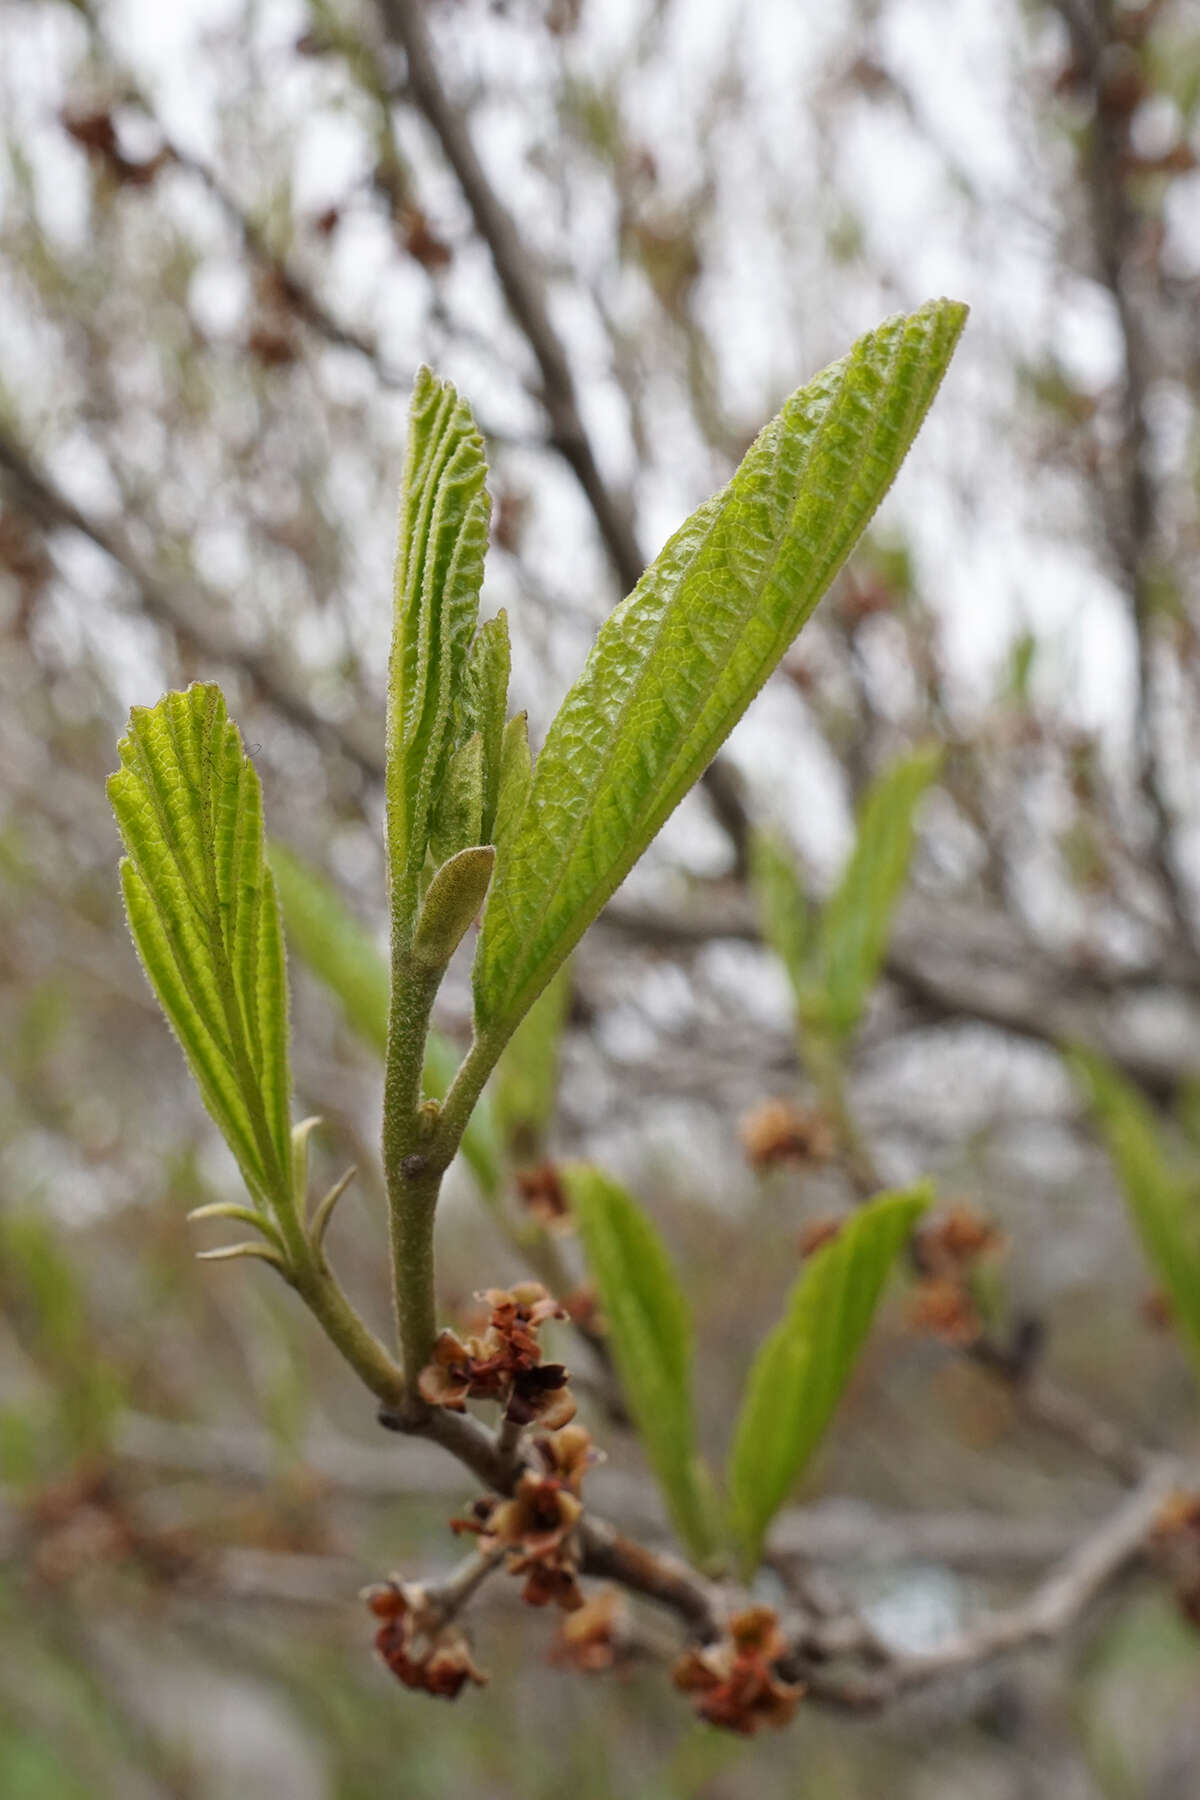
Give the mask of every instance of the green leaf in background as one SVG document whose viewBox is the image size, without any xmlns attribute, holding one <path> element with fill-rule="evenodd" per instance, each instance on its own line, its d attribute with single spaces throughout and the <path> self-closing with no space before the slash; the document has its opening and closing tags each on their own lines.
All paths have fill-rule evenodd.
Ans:
<svg viewBox="0 0 1200 1800">
<path fill-rule="evenodd" d="M 626 1400 L 680 1538 L 695 1559 L 702 1563 L 714 1549 L 714 1521 L 709 1482 L 695 1449 L 691 1389 L 692 1331 L 688 1308 L 666 1249 L 648 1217 L 619 1183 L 601 1171 L 588 1165 L 567 1165 L 561 1173 L 609 1331 L 608 1339 Z"/>
<path fill-rule="evenodd" d="M 818 953 L 822 987 L 820 994 L 803 998 L 802 1009 L 811 1022 L 843 1040 L 855 1029 L 883 964 L 893 915 L 907 877 L 912 851 L 916 808 L 941 766 L 941 751 L 934 746 L 897 761 L 868 790 L 860 808 L 855 845 L 842 876 L 821 913 Z"/>
<path fill-rule="evenodd" d="M 884 323 L 793 397 L 760 435 L 729 484 L 682 525 L 628 598 L 609 616 L 579 678 L 551 725 L 518 828 L 500 852 L 476 960 L 475 995 L 478 1024 L 502 1033 L 517 1022 L 698 777 L 782 656 L 857 541 L 894 477 L 942 380 L 967 314 L 962 305 L 940 300 Z"/>
<path fill-rule="evenodd" d="M 494 1085 L 494 1110 L 498 1130 L 512 1160 L 529 1163 L 543 1152 L 546 1132 L 554 1112 L 558 1083 L 560 1045 L 571 997 L 570 964 L 563 965 L 525 1016 L 507 1046 L 497 1068 Z"/>
<path fill-rule="evenodd" d="M 154 708 L 134 708 L 119 750 L 122 767 L 108 782 L 108 792 L 127 853 L 120 867 L 127 914 L 137 951 L 210 1111 L 234 1153 L 254 1200 L 281 1213 L 292 1208 L 292 1152 L 286 970 L 281 923 L 273 877 L 265 861 L 260 784 L 217 686 L 196 684 L 183 693 L 169 693 Z"/>
<path fill-rule="evenodd" d="M 808 960 L 813 940 L 812 910 L 801 885 L 794 857 L 789 847 L 776 837 L 764 831 L 756 831 L 752 836 L 750 850 L 750 877 L 766 942 L 784 963 L 794 991 L 799 995 L 811 979 Z"/>
<path fill-rule="evenodd" d="M 483 443 L 468 407 L 450 386 L 422 367 L 414 383 L 402 486 L 395 584 L 394 630 L 389 664 L 386 795 L 387 831 L 392 903 L 403 934 L 410 936 L 415 920 L 418 885 L 427 850 L 431 817 L 453 747 L 455 713 L 463 695 L 465 673 L 476 625 L 490 512 Z"/>
<path fill-rule="evenodd" d="M 729 1486 L 731 1523 L 748 1573 L 757 1567 L 769 1522 L 793 1491 L 829 1423 L 864 1342 L 893 1261 L 931 1197 L 931 1188 L 925 1184 L 911 1190 L 881 1195 L 852 1215 L 833 1240 L 809 1256 L 792 1290 L 783 1317 L 763 1343 L 751 1367 L 730 1453 Z"/>
<path fill-rule="evenodd" d="M 331 882 L 276 839 L 270 844 L 269 859 L 276 879 L 289 945 L 340 1003 L 348 1026 L 382 1061 L 386 1052 L 390 976 L 387 961 L 370 932 L 348 908 Z M 502 1175 L 499 1151 L 487 1099 L 477 1106 L 467 1126 L 461 1145 L 462 1154 L 485 1196 L 493 1199 L 501 1189 Z M 449 1089 L 460 1058 L 453 1044 L 433 1030 L 427 1040 L 423 1079 L 425 1094 L 441 1100 Z"/>
<path fill-rule="evenodd" d="M 1139 1094 L 1104 1058 L 1082 1047 L 1072 1047 L 1066 1060 L 1090 1100 L 1113 1162 L 1128 1207 L 1148 1259 L 1171 1302 L 1172 1317 L 1196 1371 L 1200 1376 L 1200 1184 L 1180 1173 L 1166 1158 L 1155 1117 Z"/>
</svg>

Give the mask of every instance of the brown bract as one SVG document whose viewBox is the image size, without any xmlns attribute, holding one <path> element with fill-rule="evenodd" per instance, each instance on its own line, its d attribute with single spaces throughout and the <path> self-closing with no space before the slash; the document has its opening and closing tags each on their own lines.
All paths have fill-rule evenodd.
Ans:
<svg viewBox="0 0 1200 1800">
<path fill-rule="evenodd" d="M 1183 1613 L 1193 1625 L 1200 1627 L 1200 1495 L 1178 1491 L 1170 1497 L 1159 1515 L 1151 1542 L 1152 1554 L 1172 1585 Z"/>
<path fill-rule="evenodd" d="M 780 1729 L 791 1721 L 804 1688 L 781 1677 L 774 1666 L 788 1649 L 773 1609 L 760 1605 L 731 1617 L 725 1637 L 717 1643 L 686 1652 L 675 1665 L 673 1676 L 676 1687 L 695 1696 L 696 1711 L 709 1723 L 745 1735 L 752 1735 L 765 1725 Z"/>
<path fill-rule="evenodd" d="M 519 1196 L 527 1210 L 546 1227 L 561 1226 L 568 1218 L 567 1199 L 557 1167 L 553 1162 L 545 1161 L 538 1164 L 517 1170 L 514 1179 Z"/>
<path fill-rule="evenodd" d="M 393 1674 L 406 1686 L 440 1698 L 454 1699 L 468 1680 L 482 1686 L 488 1678 L 474 1662 L 466 1638 L 459 1628 L 444 1621 L 438 1608 L 421 1584 L 403 1584 L 393 1580 L 367 1591 L 364 1597 L 369 1608 L 382 1622 L 375 1638 L 375 1647 Z"/>
</svg>

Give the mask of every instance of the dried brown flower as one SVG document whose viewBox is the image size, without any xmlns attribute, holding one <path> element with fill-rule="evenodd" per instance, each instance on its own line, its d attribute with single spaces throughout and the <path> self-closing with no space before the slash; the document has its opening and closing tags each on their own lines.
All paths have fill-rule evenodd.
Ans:
<svg viewBox="0 0 1200 1800">
<path fill-rule="evenodd" d="M 404 1584 L 393 1580 L 368 1590 L 363 1596 L 370 1611 L 382 1621 L 375 1638 L 376 1649 L 396 1677 L 408 1687 L 447 1699 L 454 1699 L 468 1680 L 483 1686 L 488 1676 L 474 1663 L 466 1637 L 459 1628 L 446 1621 L 427 1589 L 418 1584 Z"/>
<path fill-rule="evenodd" d="M 677 1688 L 696 1696 L 696 1712 L 710 1723 L 743 1735 L 752 1735 L 765 1725 L 780 1729 L 791 1721 L 804 1688 L 783 1678 L 774 1667 L 788 1650 L 774 1610 L 761 1605 L 737 1614 L 729 1621 L 727 1635 L 717 1643 L 686 1652 L 675 1665 L 673 1676 Z"/>
<path fill-rule="evenodd" d="M 760 1171 L 786 1161 L 808 1164 L 825 1163 L 833 1156 L 836 1146 L 833 1128 L 827 1116 L 818 1108 L 798 1109 L 787 1101 L 775 1098 L 762 1101 L 743 1118 L 739 1132 L 748 1158 L 754 1168 Z"/>
<path fill-rule="evenodd" d="M 546 1227 L 561 1226 L 569 1215 L 567 1197 L 556 1165 L 549 1160 L 515 1171 L 514 1180 L 519 1195 L 526 1209 Z"/>
</svg>

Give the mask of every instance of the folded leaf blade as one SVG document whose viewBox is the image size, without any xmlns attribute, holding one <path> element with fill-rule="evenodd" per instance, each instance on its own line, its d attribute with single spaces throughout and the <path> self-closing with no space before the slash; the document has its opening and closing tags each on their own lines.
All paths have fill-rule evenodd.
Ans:
<svg viewBox="0 0 1200 1800">
<path fill-rule="evenodd" d="M 594 1167 L 572 1164 L 563 1170 L 564 1182 L 609 1329 L 609 1339 L 625 1397 L 682 1541 L 700 1562 L 713 1550 L 713 1524 L 706 1482 L 695 1450 L 691 1389 L 692 1333 L 689 1311 L 664 1244 L 646 1214 L 616 1180 Z"/>
<path fill-rule="evenodd" d="M 122 866 L 122 884 L 131 932 L 148 977 L 184 1050 L 206 1104 L 227 1139 L 256 1201 L 279 1209 L 292 1203 L 291 1095 L 286 971 L 277 899 L 264 856 L 260 785 L 216 686 L 196 684 L 183 693 L 169 693 L 153 709 L 135 708 L 119 748 L 122 767 L 109 781 L 109 795 L 127 853 Z"/>
<path fill-rule="evenodd" d="M 605 623 L 586 665 L 551 726 L 518 827 L 500 854 L 476 964 L 476 1009 L 480 1025 L 502 1031 L 520 1017 L 704 768 L 806 620 L 886 492 L 943 376 L 966 315 L 963 307 L 943 300 L 886 323 L 794 396 L 761 434 L 727 488 L 700 508 L 673 537 L 637 587 Z"/>
<path fill-rule="evenodd" d="M 757 1566 L 769 1522 L 789 1496 L 828 1425 L 870 1327 L 882 1289 L 896 1255 L 929 1200 L 931 1190 L 924 1186 L 908 1191 L 881 1195 L 852 1216 L 833 1240 L 808 1258 L 787 1302 L 783 1318 L 763 1342 L 750 1371 L 730 1453 L 729 1484 L 731 1521 L 748 1572 Z"/>
<path fill-rule="evenodd" d="M 422 368 L 414 385 L 402 489 L 395 582 L 394 630 L 389 664 L 386 808 L 393 905 L 407 933 L 415 921 L 417 888 L 428 845 L 431 813 L 454 745 L 454 722 L 476 626 L 490 511 L 483 443 L 468 407 L 450 386 Z"/>
</svg>

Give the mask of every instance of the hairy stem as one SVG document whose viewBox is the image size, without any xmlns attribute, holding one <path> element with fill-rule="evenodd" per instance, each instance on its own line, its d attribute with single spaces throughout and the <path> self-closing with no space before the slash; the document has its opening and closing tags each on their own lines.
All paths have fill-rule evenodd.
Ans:
<svg viewBox="0 0 1200 1800">
<path fill-rule="evenodd" d="M 392 981 L 386 1056 L 383 1116 L 383 1162 L 389 1210 L 393 1296 L 408 1403 L 417 1401 L 417 1379 L 431 1355 L 437 1329 L 433 1242 L 434 1219 L 442 1175 L 453 1154 L 439 1155 L 441 1144 L 435 1140 L 436 1112 L 422 1105 L 422 1073 L 430 1015 L 440 977 L 416 966 L 399 929 L 393 930 Z"/>
</svg>

